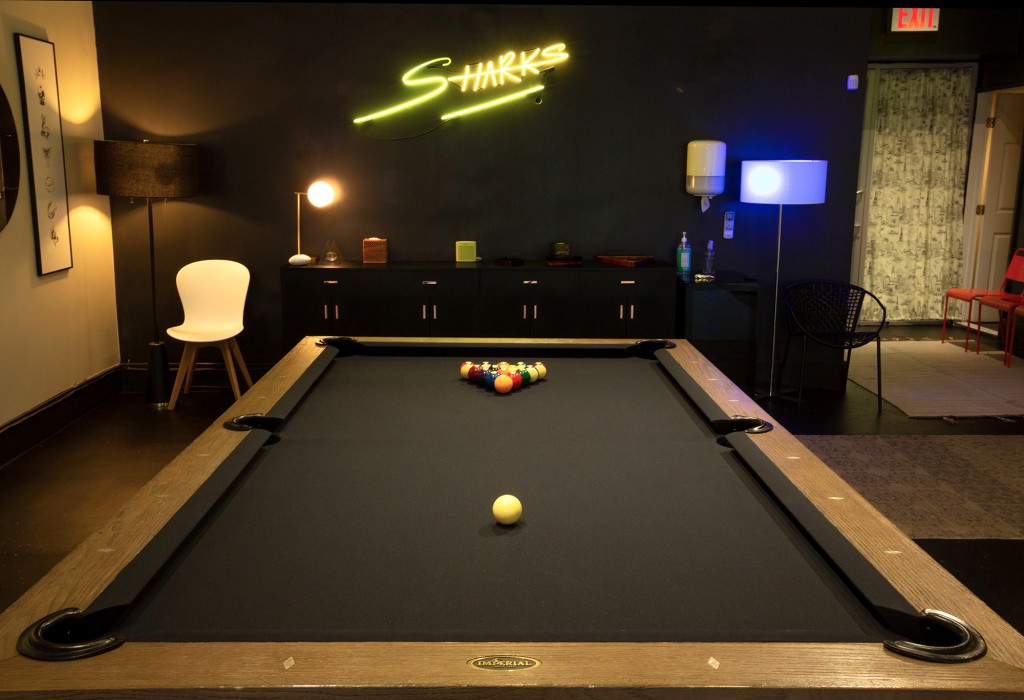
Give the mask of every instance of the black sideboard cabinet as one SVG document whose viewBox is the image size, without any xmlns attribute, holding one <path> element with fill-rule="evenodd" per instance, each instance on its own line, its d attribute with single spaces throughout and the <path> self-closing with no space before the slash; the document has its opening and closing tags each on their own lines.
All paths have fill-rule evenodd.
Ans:
<svg viewBox="0 0 1024 700">
<path fill-rule="evenodd" d="M 711 282 L 686 281 L 677 276 L 677 335 L 687 339 L 703 354 L 745 391 L 752 394 L 756 386 L 757 350 L 756 340 L 758 296 L 758 281 L 739 273 L 721 270 Z"/>
<path fill-rule="evenodd" d="M 418 337 L 559 337 L 664 338 L 673 336 L 676 324 L 676 274 L 672 264 L 657 261 L 634 268 L 588 262 L 578 266 L 552 267 L 540 261 L 505 267 L 496 263 L 410 262 L 375 264 L 351 263 L 281 268 L 281 284 L 284 348 L 289 348 L 305 335 L 336 335 Z"/>
</svg>

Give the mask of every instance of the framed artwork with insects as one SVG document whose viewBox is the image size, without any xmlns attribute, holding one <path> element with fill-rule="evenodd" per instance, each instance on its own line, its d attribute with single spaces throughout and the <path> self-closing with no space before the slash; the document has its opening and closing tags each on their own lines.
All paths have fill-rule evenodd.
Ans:
<svg viewBox="0 0 1024 700">
<path fill-rule="evenodd" d="M 54 43 L 16 33 L 26 137 L 26 147 L 37 253 L 37 272 L 40 276 L 72 268 L 71 238 L 61 118 Z"/>
</svg>

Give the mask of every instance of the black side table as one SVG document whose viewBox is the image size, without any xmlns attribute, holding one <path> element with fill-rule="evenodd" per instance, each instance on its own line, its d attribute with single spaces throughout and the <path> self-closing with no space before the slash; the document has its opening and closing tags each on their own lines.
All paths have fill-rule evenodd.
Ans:
<svg viewBox="0 0 1024 700">
<path fill-rule="evenodd" d="M 687 339 L 702 353 L 739 386 L 752 396 L 756 386 L 757 348 L 756 337 L 758 294 L 758 281 L 733 271 L 720 271 L 712 282 L 686 281 L 677 275 L 676 331 L 678 337 Z"/>
</svg>

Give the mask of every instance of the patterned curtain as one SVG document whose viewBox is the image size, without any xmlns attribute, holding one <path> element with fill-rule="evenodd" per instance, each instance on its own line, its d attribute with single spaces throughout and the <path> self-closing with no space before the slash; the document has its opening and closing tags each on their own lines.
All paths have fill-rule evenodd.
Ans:
<svg viewBox="0 0 1024 700">
<path fill-rule="evenodd" d="M 941 319 L 946 288 L 961 286 L 963 211 L 974 94 L 974 70 L 969 67 L 897 68 L 879 70 L 876 120 L 874 129 L 865 241 L 865 262 L 863 286 L 876 294 L 885 304 L 890 321 L 917 321 Z"/>
</svg>

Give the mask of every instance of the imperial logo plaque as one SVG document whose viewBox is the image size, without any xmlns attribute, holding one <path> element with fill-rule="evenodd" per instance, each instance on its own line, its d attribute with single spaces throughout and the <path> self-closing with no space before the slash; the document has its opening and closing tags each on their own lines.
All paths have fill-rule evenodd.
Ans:
<svg viewBox="0 0 1024 700">
<path fill-rule="evenodd" d="M 491 655 L 472 659 L 467 662 L 472 667 L 484 670 L 509 671 L 527 670 L 538 667 L 542 664 L 539 660 L 528 657 L 509 655 Z"/>
</svg>

